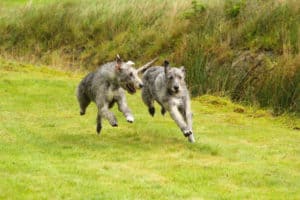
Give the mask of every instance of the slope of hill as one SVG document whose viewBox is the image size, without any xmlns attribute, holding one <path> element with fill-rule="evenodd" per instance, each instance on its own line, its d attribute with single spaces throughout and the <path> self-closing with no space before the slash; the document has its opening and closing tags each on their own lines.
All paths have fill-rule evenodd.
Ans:
<svg viewBox="0 0 300 200">
<path fill-rule="evenodd" d="M 194 128 L 197 141 L 194 145 L 188 143 L 168 115 L 164 117 L 158 115 L 153 118 L 149 116 L 139 94 L 127 97 L 136 119 L 135 124 L 128 124 L 115 108 L 120 127 L 112 128 L 105 121 L 102 134 L 98 137 L 95 132 L 95 118 L 96 110 L 94 104 L 89 107 L 86 116 L 80 116 L 74 92 L 82 74 L 69 73 L 44 67 L 26 65 L 0 60 L 0 177 L 0 199 L 7 199 L 300 199 L 300 193 L 300 146 L 299 123 L 286 117 L 273 117 L 268 112 L 235 104 L 227 99 L 211 96 L 203 96 L 192 101 L 192 108 L 194 112 Z"/>
<path fill-rule="evenodd" d="M 230 96 L 233 100 L 247 102 L 264 107 L 272 107 L 275 114 L 281 114 L 288 111 L 300 113 L 300 56 L 299 52 L 300 42 L 300 2 L 293 0 L 253 0 L 249 1 L 241 0 L 200 0 L 196 1 L 176 0 L 154 1 L 142 0 L 84 0 L 69 1 L 43 0 L 34 0 L 30 1 L 14 0 L 13 3 L 4 3 L 0 10 L 0 52 L 2 56 L 29 62 L 63 66 L 73 70 L 81 67 L 93 69 L 103 62 L 113 59 L 117 53 L 128 59 L 141 63 L 159 55 L 162 61 L 167 58 L 175 65 L 186 65 L 189 88 L 194 96 L 207 93 Z"/>
</svg>

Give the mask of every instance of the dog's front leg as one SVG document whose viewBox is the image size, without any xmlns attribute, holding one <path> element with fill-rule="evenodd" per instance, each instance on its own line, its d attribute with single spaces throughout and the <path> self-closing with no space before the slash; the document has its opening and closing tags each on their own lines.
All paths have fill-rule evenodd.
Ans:
<svg viewBox="0 0 300 200">
<path fill-rule="evenodd" d="M 194 142 L 195 141 L 193 135 L 192 131 L 191 130 L 185 121 L 184 118 L 178 109 L 177 106 L 174 106 L 170 107 L 170 114 L 172 118 L 180 128 L 186 138 L 187 137 L 190 142 Z"/>
<path fill-rule="evenodd" d="M 100 116 L 108 120 L 111 125 L 111 126 L 115 127 L 118 126 L 117 120 L 114 114 L 109 110 L 108 105 L 109 104 L 104 104 L 104 106 L 99 108 L 98 106 L 98 110 L 100 111 Z"/>
<path fill-rule="evenodd" d="M 178 106 L 173 106 L 171 107 L 170 108 L 170 114 L 172 118 L 176 123 L 185 135 L 188 130 L 187 124 L 186 123 L 183 117 L 177 107 Z"/>
<path fill-rule="evenodd" d="M 184 103 L 185 107 L 185 117 L 187 125 L 189 130 L 192 130 L 192 118 L 191 103 L 189 97 L 185 100 L 187 101 Z"/>
<path fill-rule="evenodd" d="M 186 102 L 186 106 L 185 111 L 186 109 L 185 115 L 186 121 L 189 131 L 190 131 L 188 136 L 188 140 L 193 143 L 194 141 L 195 143 L 194 134 L 192 130 L 192 114 L 190 105 L 190 101 L 188 101 Z"/>
<path fill-rule="evenodd" d="M 120 95 L 117 99 L 117 102 L 119 111 L 123 113 L 126 118 L 126 119 L 129 123 L 133 123 L 134 119 L 133 114 L 132 115 L 131 111 L 128 106 L 127 103 L 126 99 L 125 94 Z"/>
<path fill-rule="evenodd" d="M 195 142 L 194 135 L 192 129 L 192 118 L 191 105 L 189 96 L 188 95 L 184 101 L 183 105 L 184 106 L 179 108 L 181 108 L 180 111 L 187 125 L 188 130 L 187 133 L 189 134 L 185 134 L 188 138 L 190 142 Z"/>
</svg>

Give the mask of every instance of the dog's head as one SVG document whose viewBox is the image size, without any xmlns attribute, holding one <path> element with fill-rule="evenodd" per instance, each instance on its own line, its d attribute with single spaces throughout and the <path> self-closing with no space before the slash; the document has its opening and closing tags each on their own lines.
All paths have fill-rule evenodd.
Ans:
<svg viewBox="0 0 300 200">
<path fill-rule="evenodd" d="M 139 89 L 143 87 L 143 85 L 142 81 L 139 77 L 138 74 L 138 70 L 134 68 L 134 62 L 130 61 L 124 62 L 122 61 L 119 55 L 117 55 L 116 62 L 115 70 L 117 71 L 121 87 L 126 90 L 131 94 L 134 94 L 136 91 L 136 89 Z"/>
<path fill-rule="evenodd" d="M 141 74 L 147 70 L 157 59 L 157 58 L 154 59 L 144 65 L 138 69 L 134 68 L 134 62 L 131 61 L 123 62 L 119 55 L 117 55 L 115 69 L 117 72 L 121 87 L 129 92 L 130 94 L 134 94 L 136 91 L 136 89 L 139 89 L 143 87 L 143 85 L 142 81 L 139 76 L 139 74 Z"/>
<path fill-rule="evenodd" d="M 171 68 L 168 61 L 165 61 L 164 64 L 164 68 L 166 80 L 167 89 L 169 94 L 176 94 L 181 92 L 182 91 L 182 87 L 185 86 L 185 70 L 184 66 L 182 66 L 179 68 Z"/>
</svg>

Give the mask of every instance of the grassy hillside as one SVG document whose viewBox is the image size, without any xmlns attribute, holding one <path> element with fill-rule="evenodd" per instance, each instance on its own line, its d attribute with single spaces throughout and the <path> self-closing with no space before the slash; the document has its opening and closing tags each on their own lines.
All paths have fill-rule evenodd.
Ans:
<svg viewBox="0 0 300 200">
<path fill-rule="evenodd" d="M 0 11 L 0 50 L 2 57 L 12 58 L 34 63 L 39 63 L 63 66 L 67 68 L 76 69 L 81 67 L 89 69 L 93 69 L 102 63 L 114 58 L 117 53 L 128 59 L 141 63 L 156 56 L 160 56 L 161 61 L 166 58 L 176 65 L 183 65 L 187 67 L 189 88 L 194 96 L 209 93 L 228 96 L 237 101 L 247 102 L 264 107 L 272 107 L 277 114 L 289 111 L 300 113 L 300 57 L 299 53 L 300 41 L 300 2 L 293 0 L 199 0 L 195 1 L 177 0 L 125 0 L 51 1 L 20 1 L 17 7 L 15 3 L 4 3 Z"/>
<path fill-rule="evenodd" d="M 274 118 L 267 112 L 233 103 L 226 99 L 212 96 L 203 96 L 192 101 L 192 108 L 194 112 L 194 129 L 197 142 L 193 145 L 187 142 L 169 116 L 163 117 L 159 115 L 154 118 L 150 117 L 142 103 L 140 95 L 128 96 L 128 102 L 136 117 L 135 124 L 128 124 L 119 112 L 115 110 L 119 123 L 119 128 L 112 128 L 105 121 L 102 134 L 98 137 L 95 132 L 95 105 L 90 105 L 86 116 L 80 116 L 74 92 L 82 74 L 68 73 L 43 67 L 31 66 L 0 60 L 0 177 L 0 199 L 7 199 L 300 199 L 300 176 L 299 121 L 293 121 L 284 117 Z"/>
</svg>

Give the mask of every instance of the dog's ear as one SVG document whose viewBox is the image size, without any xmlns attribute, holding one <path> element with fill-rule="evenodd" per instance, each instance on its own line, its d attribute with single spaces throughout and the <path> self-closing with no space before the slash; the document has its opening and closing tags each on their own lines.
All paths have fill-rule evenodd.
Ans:
<svg viewBox="0 0 300 200">
<path fill-rule="evenodd" d="M 134 62 L 129 60 L 129 61 L 126 62 L 127 65 L 134 66 L 136 64 Z"/>
<path fill-rule="evenodd" d="M 122 65 L 122 60 L 119 55 L 120 54 L 117 54 L 116 59 L 116 67 L 115 65 L 116 70 L 120 70 Z"/>
<path fill-rule="evenodd" d="M 184 79 L 186 75 L 186 70 L 184 66 L 182 66 L 179 68 L 182 72 L 183 76 Z"/>
<path fill-rule="evenodd" d="M 164 70 L 166 74 L 167 74 L 169 67 L 169 63 L 166 59 L 164 62 Z"/>
<path fill-rule="evenodd" d="M 183 67 L 182 65 L 179 69 L 185 74 L 186 72 L 184 65 Z"/>
</svg>

